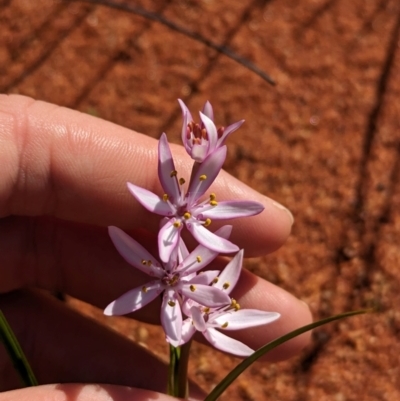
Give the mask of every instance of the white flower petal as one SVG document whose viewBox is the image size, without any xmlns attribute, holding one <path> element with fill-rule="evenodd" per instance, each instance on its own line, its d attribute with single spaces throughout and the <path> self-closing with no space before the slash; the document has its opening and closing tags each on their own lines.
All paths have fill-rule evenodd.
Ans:
<svg viewBox="0 0 400 401">
<path fill-rule="evenodd" d="M 228 264 L 220 274 L 217 281 L 214 285 L 215 287 L 220 289 L 224 291 L 229 294 L 235 286 L 239 278 L 242 266 L 243 259 L 243 255 L 244 251 L 242 250 L 235 255 L 235 256 Z"/>
<path fill-rule="evenodd" d="M 176 219 L 172 219 L 164 225 L 160 230 L 158 234 L 158 241 L 159 255 L 162 262 L 168 263 L 171 255 L 174 250 L 177 246 L 179 241 L 181 229 L 182 229 L 183 225 L 177 228 L 173 225 Z"/>
<path fill-rule="evenodd" d="M 188 230 L 192 233 L 193 237 L 202 245 L 214 251 L 221 253 L 228 253 L 237 252 L 240 248 L 228 240 L 217 235 L 211 232 L 202 225 L 193 223 L 187 225 Z"/>
<path fill-rule="evenodd" d="M 188 342 L 192 337 L 195 334 L 196 330 L 192 322 L 193 322 L 191 318 L 188 318 L 184 320 L 182 324 L 182 333 L 180 345 L 182 345 Z"/>
<path fill-rule="evenodd" d="M 144 286 L 138 287 L 127 292 L 107 306 L 104 311 L 104 314 L 109 316 L 116 315 L 122 315 L 130 313 L 135 311 L 141 308 L 156 298 L 162 291 L 161 283 L 158 281 L 145 284 Z"/>
<path fill-rule="evenodd" d="M 199 284 L 208 285 L 216 278 L 217 278 L 220 272 L 219 270 L 208 270 L 199 273 L 192 278 L 186 281 L 190 283 L 191 284 Z"/>
<path fill-rule="evenodd" d="M 214 251 L 202 245 L 198 245 L 183 261 L 176 271 L 185 271 L 187 274 L 199 271 L 204 267 L 211 263 L 218 255 L 219 251 Z M 230 235 L 232 230 L 232 226 L 226 225 L 217 230 L 214 234 L 219 237 L 227 239 Z"/>
<path fill-rule="evenodd" d="M 210 328 L 203 332 L 204 337 L 216 348 L 222 351 L 230 353 L 237 356 L 244 357 L 250 356 L 255 351 L 250 348 L 244 344 L 223 334 L 220 332 L 212 328 Z"/>
<path fill-rule="evenodd" d="M 123 231 L 115 226 L 110 226 L 108 229 L 109 234 L 116 248 L 122 257 L 129 263 L 140 270 L 151 276 L 155 276 L 161 278 L 163 275 L 163 270 L 160 266 L 159 262 L 143 247 L 137 242 Z"/>
<path fill-rule="evenodd" d="M 207 210 L 201 214 L 201 218 L 208 218 L 217 220 L 222 219 L 231 219 L 235 218 L 252 216 L 261 213 L 264 209 L 263 205 L 257 202 L 251 201 L 221 201 L 214 207 Z"/>
<path fill-rule="evenodd" d="M 161 323 L 163 327 L 167 339 L 169 343 L 175 347 L 179 346 L 181 341 L 182 327 L 182 315 L 179 301 L 176 297 L 174 290 L 167 290 L 164 294 L 161 309 Z"/>
<path fill-rule="evenodd" d="M 151 212 L 164 216 L 169 216 L 174 215 L 175 211 L 168 202 L 164 202 L 160 197 L 150 191 L 143 188 L 137 186 L 129 182 L 127 185 L 130 192 L 145 208 Z"/>
<path fill-rule="evenodd" d="M 217 145 L 218 137 L 216 126 L 212 120 L 204 114 L 200 112 L 200 117 L 205 128 L 207 132 L 208 142 L 208 151 L 207 153 L 209 154 L 215 150 Z"/>
<path fill-rule="evenodd" d="M 214 319 L 210 316 L 210 323 L 215 323 L 220 327 L 226 323 L 229 324 L 223 329 L 228 330 L 238 330 L 268 324 L 273 322 L 279 318 L 280 314 L 276 312 L 269 312 L 258 310 L 246 309 L 242 309 L 237 311 L 230 311 L 225 314 L 221 315 Z"/>
<path fill-rule="evenodd" d="M 208 101 L 207 100 L 203 107 L 202 113 L 207 116 L 207 117 L 213 121 L 214 121 L 214 115 L 212 106 L 210 102 Z"/>
<path fill-rule="evenodd" d="M 191 310 L 191 314 L 193 322 L 195 329 L 201 332 L 205 331 L 207 327 L 204 318 L 203 314 L 200 308 L 198 307 L 192 307 Z"/>
<path fill-rule="evenodd" d="M 218 139 L 217 146 L 218 147 L 222 146 L 229 135 L 235 131 L 243 124 L 245 120 L 240 120 L 242 121 L 239 121 L 226 127 L 221 138 Z"/>
<path fill-rule="evenodd" d="M 222 146 L 216 150 L 205 159 L 198 167 L 192 176 L 190 182 L 188 193 L 188 204 L 193 205 L 207 190 L 214 181 L 220 171 L 225 160 L 227 151 L 226 146 Z"/>
<path fill-rule="evenodd" d="M 169 195 L 171 201 L 177 200 L 180 195 L 180 191 L 178 183 L 176 176 L 171 174 L 171 173 L 175 171 L 175 167 L 169 145 L 167 139 L 166 133 L 163 133 L 160 138 L 158 148 L 158 174 L 160 181 L 165 193 Z"/>
<path fill-rule="evenodd" d="M 175 287 L 179 288 L 180 293 L 188 298 L 193 300 L 201 305 L 212 307 L 217 307 L 229 305 L 231 301 L 229 296 L 225 293 L 217 288 L 206 285 L 198 284 L 192 284 L 181 282 Z"/>
</svg>

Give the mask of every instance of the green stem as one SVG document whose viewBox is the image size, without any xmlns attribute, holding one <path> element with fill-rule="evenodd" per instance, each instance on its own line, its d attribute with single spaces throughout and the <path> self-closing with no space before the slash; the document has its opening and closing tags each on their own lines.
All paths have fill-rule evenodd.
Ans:
<svg viewBox="0 0 400 401">
<path fill-rule="evenodd" d="M 191 341 L 179 347 L 174 347 L 170 344 L 170 358 L 169 371 L 168 388 L 167 393 L 169 395 L 185 399 L 188 399 L 189 394 L 188 389 L 188 381 L 187 377 L 188 365 L 190 351 Z"/>
<path fill-rule="evenodd" d="M 16 337 L 1 310 L 0 311 L 0 339 L 3 343 L 13 363 L 14 367 L 18 373 L 22 382 L 25 387 L 35 386 L 39 385 L 25 355 Z"/>
</svg>

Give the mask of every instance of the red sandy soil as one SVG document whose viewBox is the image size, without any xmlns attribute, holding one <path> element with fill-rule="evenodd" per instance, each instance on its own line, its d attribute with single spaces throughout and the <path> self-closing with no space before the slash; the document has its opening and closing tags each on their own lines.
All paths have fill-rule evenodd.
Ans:
<svg viewBox="0 0 400 401">
<path fill-rule="evenodd" d="M 312 344 L 299 356 L 285 362 L 253 365 L 221 399 L 226 400 L 344 401 L 351 400 L 400 400 L 400 268 L 400 184 L 399 167 L 400 133 L 400 4 L 398 0 L 263 0 L 243 1 L 213 0 L 127 1 L 159 13 L 176 24 L 232 49 L 269 73 L 278 82 L 275 87 L 225 56 L 161 24 L 130 13 L 94 4 L 48 0 L 2 0 L 0 4 L 0 92 L 23 94 L 92 114 L 155 137 L 166 130 L 171 141 L 179 142 L 181 118 L 176 99 L 181 97 L 195 113 L 207 98 L 213 103 L 220 126 L 244 118 L 246 126 L 229 138 L 228 171 L 254 188 L 287 206 L 296 218 L 291 237 L 282 249 L 266 257 L 246 261 L 247 268 L 298 296 L 308 304 L 316 318 L 365 307 L 377 307 L 380 313 L 350 319 L 315 331 Z M 211 389 L 239 360 L 195 344 L 189 376 L 207 390 Z M 72 305 L 135 340 L 165 360 L 166 348 L 159 328 L 138 324 L 127 318 L 105 319 L 98 310 L 71 300 Z"/>
</svg>

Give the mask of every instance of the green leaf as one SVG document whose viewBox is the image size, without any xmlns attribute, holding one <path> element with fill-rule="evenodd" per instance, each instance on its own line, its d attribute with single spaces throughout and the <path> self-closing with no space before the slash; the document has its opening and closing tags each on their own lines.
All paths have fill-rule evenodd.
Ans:
<svg viewBox="0 0 400 401">
<path fill-rule="evenodd" d="M 306 332 L 331 322 L 341 319 L 365 313 L 372 312 L 372 310 L 359 310 L 341 314 L 326 318 L 302 327 L 291 332 L 265 345 L 253 353 L 252 355 L 245 359 L 224 378 L 212 391 L 203 401 L 215 401 L 239 375 L 258 359 L 265 354 L 273 349 L 286 342 Z"/>
<path fill-rule="evenodd" d="M 13 363 L 14 367 L 20 376 L 22 383 L 25 387 L 36 386 L 38 385 L 38 383 L 17 339 L 1 310 L 0 311 L 0 339 L 3 343 Z"/>
</svg>

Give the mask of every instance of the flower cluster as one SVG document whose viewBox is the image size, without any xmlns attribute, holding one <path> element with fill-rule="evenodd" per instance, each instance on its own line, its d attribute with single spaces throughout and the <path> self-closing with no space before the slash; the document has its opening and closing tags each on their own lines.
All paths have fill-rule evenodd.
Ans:
<svg viewBox="0 0 400 401">
<path fill-rule="evenodd" d="M 243 120 L 224 128 L 215 128 L 212 105 L 207 101 L 200 115 L 201 124 L 195 123 L 186 105 L 179 99 L 183 115 L 182 138 L 184 147 L 194 161 L 189 183 L 185 192 L 185 180 L 179 177 L 165 133 L 160 138 L 158 148 L 158 174 L 164 193 L 160 196 L 132 183 L 127 184 L 132 195 L 149 211 L 162 216 L 158 238 L 159 257 L 155 258 L 141 245 L 117 227 L 109 227 L 109 234 L 117 250 L 126 261 L 152 278 L 149 282 L 127 292 L 107 306 L 104 313 L 108 315 L 124 315 L 140 309 L 162 294 L 161 321 L 168 342 L 176 347 L 188 342 L 197 330 L 201 332 L 208 341 L 218 349 L 240 356 L 249 356 L 254 350 L 224 334 L 220 330 L 235 330 L 267 324 L 279 318 L 279 313 L 244 309 L 229 295 L 239 279 L 244 252 L 229 240 L 232 229 L 228 224 L 213 232 L 208 229 L 213 220 L 231 219 L 256 215 L 263 211 L 263 205 L 253 201 L 219 201 L 216 194 L 207 192 L 219 173 L 226 158 L 225 139 L 242 124 Z M 219 254 L 238 252 L 222 271 L 214 270 L 203 271 Z M 193 251 L 189 252 L 182 238 L 182 232 L 185 227 L 199 244 Z"/>
</svg>

